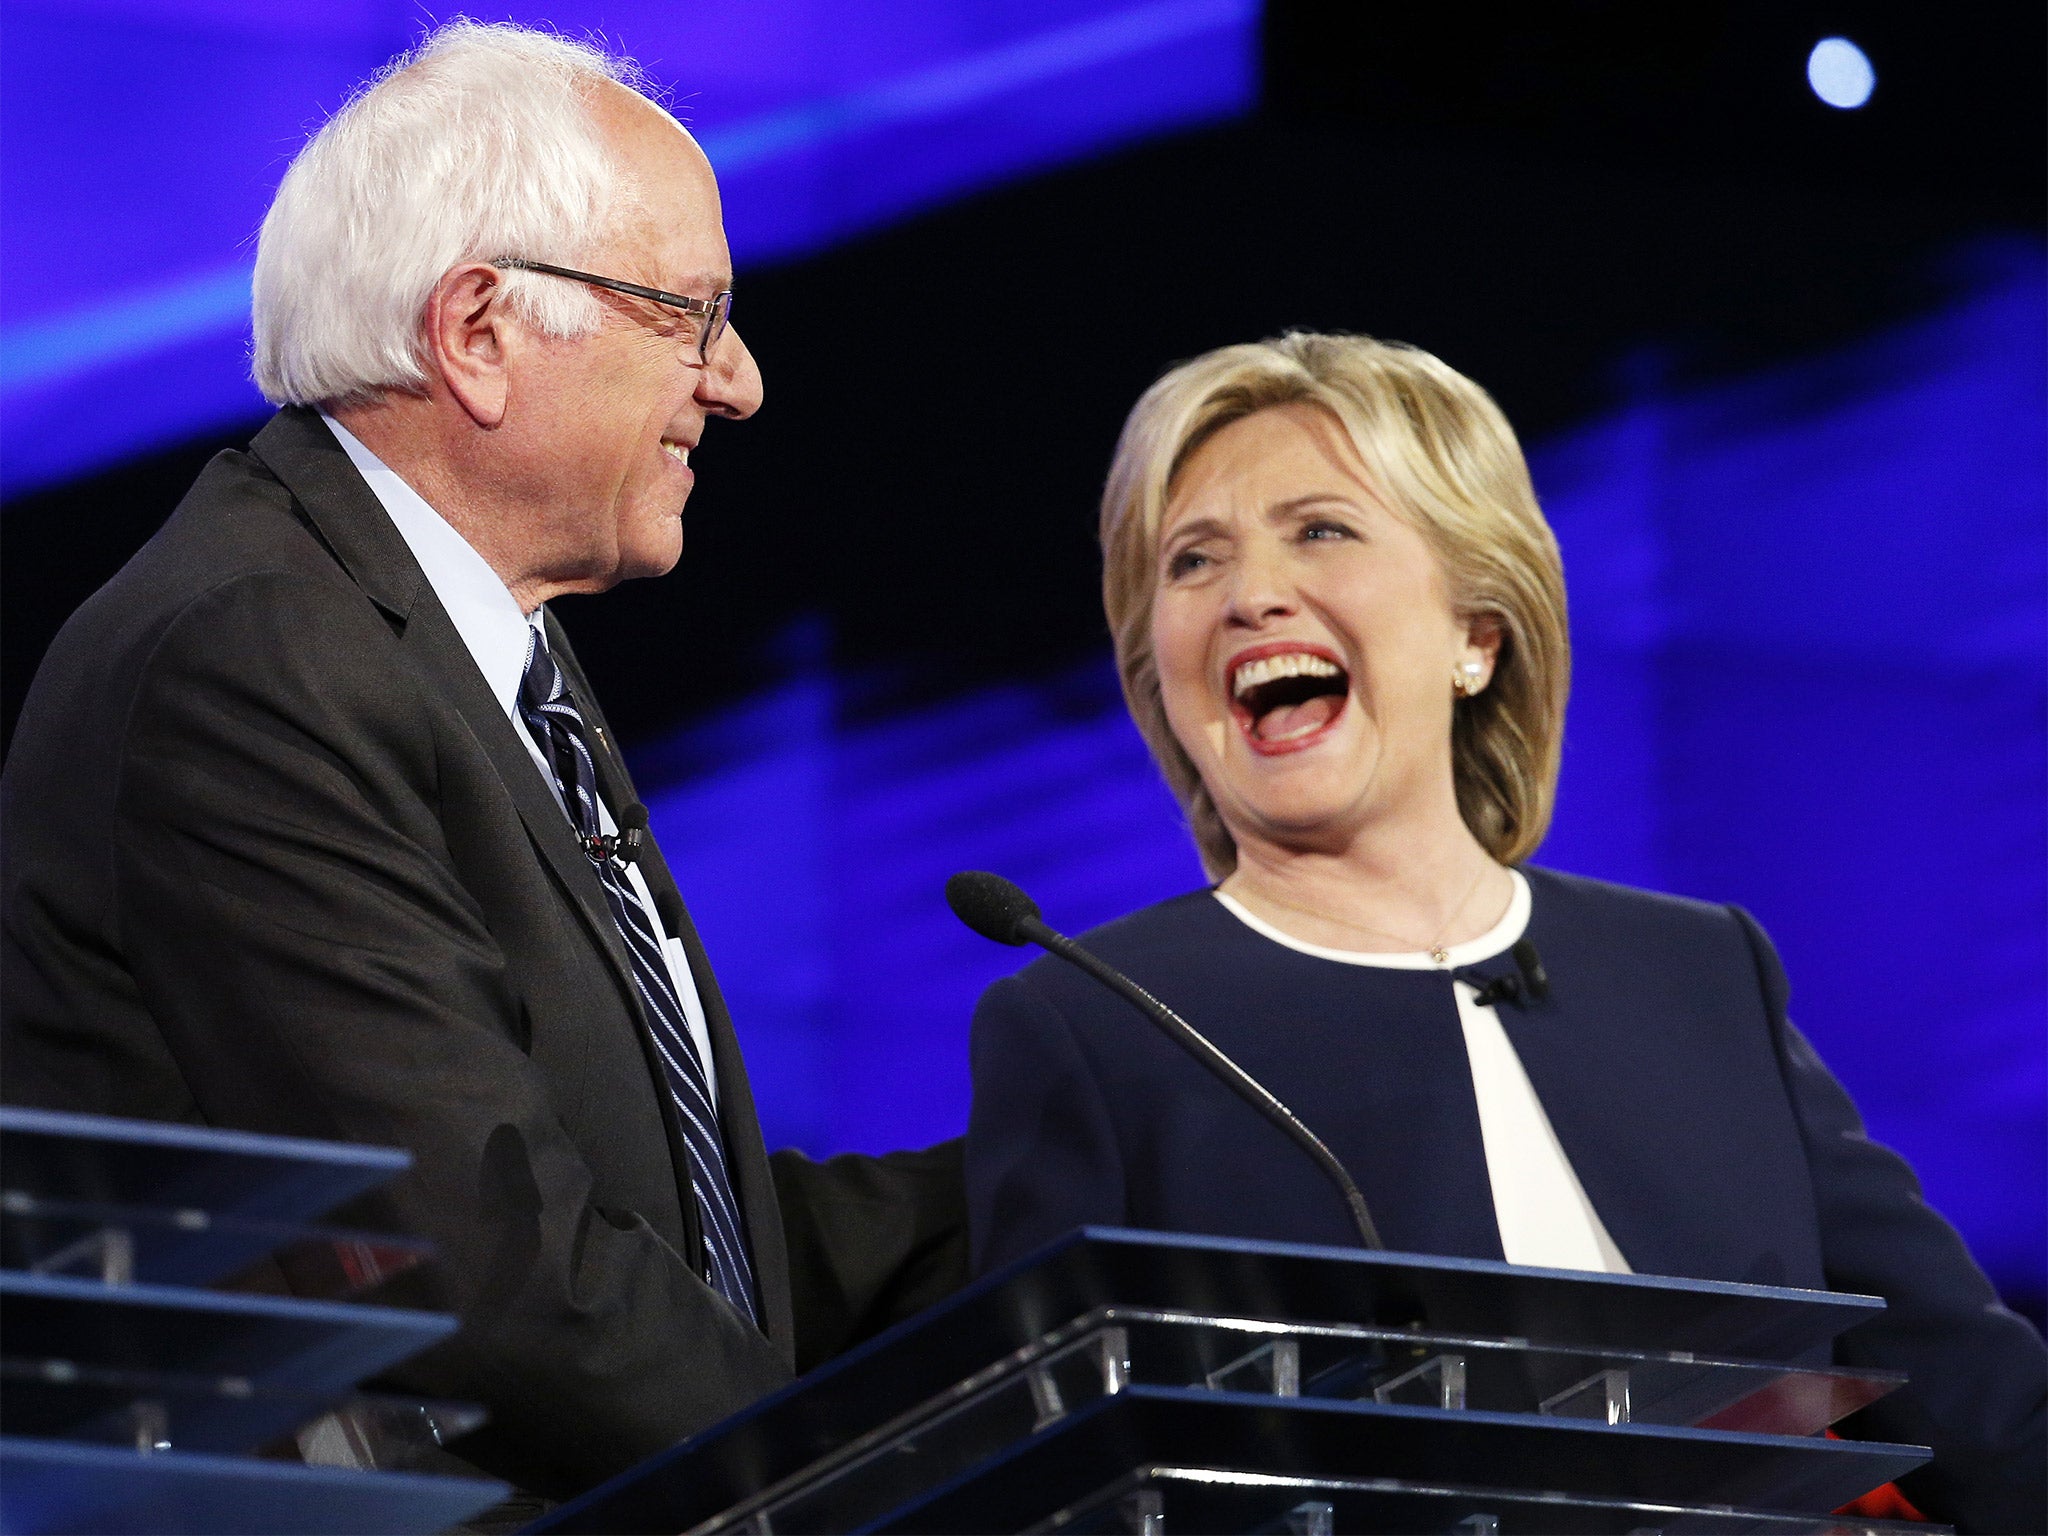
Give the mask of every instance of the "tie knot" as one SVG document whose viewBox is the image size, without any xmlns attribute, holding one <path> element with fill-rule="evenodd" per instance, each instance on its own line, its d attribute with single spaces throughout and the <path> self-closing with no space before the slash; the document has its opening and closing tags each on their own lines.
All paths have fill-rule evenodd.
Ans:
<svg viewBox="0 0 2048 1536">
<path fill-rule="evenodd" d="M 537 627 L 530 630 L 529 650 L 520 685 L 522 704 L 529 709 L 538 709 L 559 699 L 563 690 L 563 680 L 559 669 L 552 660 L 541 631 Z"/>
</svg>

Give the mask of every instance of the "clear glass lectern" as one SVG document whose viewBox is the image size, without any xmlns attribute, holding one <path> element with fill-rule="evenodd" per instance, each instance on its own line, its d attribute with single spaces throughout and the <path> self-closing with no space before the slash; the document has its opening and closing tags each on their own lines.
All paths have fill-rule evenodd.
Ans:
<svg viewBox="0 0 2048 1536">
<path fill-rule="evenodd" d="M 351 1300 L 425 1256 L 424 1243 L 318 1224 L 327 1210 L 402 1173 L 411 1158 L 401 1151 L 0 1107 L 0 1528 L 10 1533 L 288 1532 L 410 1533 L 443 1530 L 502 1498 L 502 1483 L 421 1473 L 442 1444 L 482 1422 L 475 1407 L 361 1394 L 356 1384 L 453 1333 L 454 1318 Z M 236 1288 L 238 1275 L 285 1255 L 302 1294 L 283 1296 Z"/>
<path fill-rule="evenodd" d="M 1208 1532 L 1717 1533 L 1929 1532 L 1829 1512 L 1929 1459 L 1923 1448 L 1829 1439 L 1827 1427 L 1900 1385 L 1898 1374 L 1827 1366 L 1829 1342 L 1883 1307 L 1872 1298 L 1733 1284 L 1517 1268 L 1503 1263 L 1090 1228 L 1078 1231 L 552 1515 L 535 1529 L 567 1533 L 1022 1532 Z"/>
</svg>

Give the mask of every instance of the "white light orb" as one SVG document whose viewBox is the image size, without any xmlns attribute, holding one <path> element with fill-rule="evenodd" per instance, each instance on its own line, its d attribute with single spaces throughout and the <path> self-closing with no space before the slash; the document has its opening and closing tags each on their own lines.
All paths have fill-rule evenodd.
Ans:
<svg viewBox="0 0 2048 1536">
<path fill-rule="evenodd" d="M 1874 89 L 1876 77 L 1871 61 L 1858 46 L 1846 38 L 1837 36 L 1823 39 L 1813 47 L 1807 63 L 1807 78 L 1815 94 L 1830 107 L 1846 110 L 1860 108 L 1868 101 Z"/>
</svg>

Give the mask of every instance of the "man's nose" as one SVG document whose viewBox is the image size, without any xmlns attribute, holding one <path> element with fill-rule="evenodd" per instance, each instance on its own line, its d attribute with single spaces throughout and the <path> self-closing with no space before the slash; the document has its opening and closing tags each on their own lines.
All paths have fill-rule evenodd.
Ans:
<svg viewBox="0 0 2048 1536">
<path fill-rule="evenodd" d="M 696 396 L 707 413 L 738 420 L 749 417 L 759 409 L 763 398 L 763 383 L 758 364 L 736 329 L 729 327 L 716 343 L 711 357 L 700 373 Z"/>
</svg>

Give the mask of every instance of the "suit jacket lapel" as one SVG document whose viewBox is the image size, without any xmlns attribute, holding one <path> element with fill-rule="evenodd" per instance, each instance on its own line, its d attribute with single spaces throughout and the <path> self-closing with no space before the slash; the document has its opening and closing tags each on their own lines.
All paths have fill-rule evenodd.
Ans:
<svg viewBox="0 0 2048 1536">
<path fill-rule="evenodd" d="M 627 1004 L 637 1014 L 639 1003 L 628 954 L 596 873 L 552 789 L 547 785 L 498 700 L 491 695 L 461 638 L 429 588 L 419 606 L 421 613 L 405 636 L 410 646 L 417 631 L 419 652 L 426 667 L 446 685 L 446 690 L 504 782 L 533 844 L 584 923 L 585 929 L 607 958 Z"/>
<path fill-rule="evenodd" d="M 688 1156 L 643 1017 L 628 955 L 594 869 L 502 706 L 493 695 L 401 535 L 332 435 L 310 409 L 290 408 L 279 413 L 255 438 L 250 449 L 288 488 L 313 529 L 367 596 L 399 623 L 403 644 L 442 697 L 452 702 L 497 771 L 535 847 L 615 973 L 657 1083 L 684 1220 L 693 1245 L 701 1245 L 698 1210 L 688 1195 Z M 677 894 L 673 912 L 709 1024 L 728 1156 L 753 1248 L 764 1330 L 793 1364 L 794 1346 L 782 1221 L 737 1040 L 703 948 Z M 594 757 L 608 802 L 617 808 L 638 799 L 567 639 L 549 616 L 549 640 L 597 737 Z M 656 898 L 677 888 L 650 836 L 643 871 Z"/>
<path fill-rule="evenodd" d="M 639 1006 L 628 957 L 598 880 L 551 789 L 545 784 L 499 701 L 492 696 L 467 649 L 398 530 L 314 411 L 291 407 L 274 418 L 253 441 L 250 450 L 286 484 L 313 527 L 366 595 L 403 623 L 403 644 L 433 681 L 438 694 L 454 704 L 501 778 L 533 843 L 611 965 L 630 1007 Z"/>
<path fill-rule="evenodd" d="M 432 591 L 401 535 L 316 412 L 292 406 L 279 412 L 253 439 L 249 451 L 284 484 L 319 537 L 365 594 L 399 621 L 407 620 L 420 593 Z"/>
</svg>

